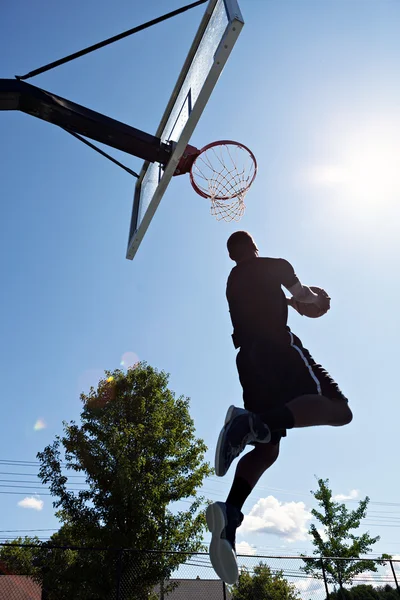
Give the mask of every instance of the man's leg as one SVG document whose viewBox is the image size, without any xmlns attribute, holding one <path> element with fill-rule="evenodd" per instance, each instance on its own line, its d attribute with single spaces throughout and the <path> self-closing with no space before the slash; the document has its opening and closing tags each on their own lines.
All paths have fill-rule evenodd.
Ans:
<svg viewBox="0 0 400 600">
<path fill-rule="evenodd" d="M 240 455 L 246 445 L 256 442 L 267 445 L 274 433 L 286 429 L 326 425 L 335 426 L 344 426 L 352 421 L 352 413 L 345 398 L 339 391 L 338 398 L 330 398 L 317 394 L 305 394 L 290 401 L 286 404 L 266 411 L 256 413 L 231 406 L 228 410 L 224 426 L 221 430 L 216 449 L 215 464 L 215 469 L 217 476 L 224 476 L 235 458 Z"/>
<path fill-rule="evenodd" d="M 245 399 L 246 386 L 259 398 L 265 386 L 265 398 L 273 397 L 274 392 L 281 401 L 274 408 L 252 412 L 231 406 L 228 411 L 217 443 L 215 465 L 217 476 L 224 476 L 233 460 L 240 455 L 246 445 L 253 442 L 268 443 L 273 433 L 283 429 L 328 425 L 333 426 L 342 426 L 351 422 L 352 416 L 347 400 L 336 383 L 324 369 L 314 361 L 307 350 L 299 346 L 289 346 L 285 366 L 281 374 L 279 370 L 280 364 L 273 363 L 273 357 L 261 355 L 245 355 L 246 363 L 242 360 L 245 377 L 241 376 Z M 280 379 L 281 389 L 275 384 L 273 371 L 271 374 L 271 365 L 276 368 Z M 265 373 L 261 370 L 266 364 Z M 280 355 L 278 360 L 283 361 Z"/>
<path fill-rule="evenodd" d="M 315 426 L 342 426 L 351 422 L 352 414 L 347 401 L 337 384 L 329 374 L 321 365 L 316 363 L 308 350 L 302 346 L 301 341 L 290 332 L 291 343 L 287 353 L 287 366 L 286 373 L 287 397 L 286 402 L 274 410 L 268 410 L 259 415 L 264 423 L 273 431 L 283 428 L 288 429 Z"/>
<path fill-rule="evenodd" d="M 279 454 L 279 442 L 276 444 L 255 444 L 254 449 L 243 456 L 238 462 L 232 486 L 227 498 L 226 503 L 230 504 L 241 510 L 247 498 L 264 472 L 274 464 Z"/>
<path fill-rule="evenodd" d="M 342 398 L 335 399 L 315 394 L 306 394 L 298 397 L 292 400 L 285 405 L 258 415 L 272 432 L 281 429 L 300 428 L 304 427 L 330 425 L 331 426 L 342 426 L 351 422 L 352 418 L 352 412 L 346 399 Z"/>
<path fill-rule="evenodd" d="M 222 580 L 229 584 L 236 583 L 238 576 L 238 570 L 235 545 L 236 535 L 236 530 L 240 525 L 243 519 L 241 509 L 246 499 L 263 473 L 276 461 L 279 453 L 279 442 L 275 444 L 256 444 L 253 450 L 241 458 L 237 466 L 234 480 L 226 502 L 217 502 L 208 506 L 206 514 L 208 527 L 212 535 L 210 546 L 210 558 L 215 571 Z"/>
</svg>

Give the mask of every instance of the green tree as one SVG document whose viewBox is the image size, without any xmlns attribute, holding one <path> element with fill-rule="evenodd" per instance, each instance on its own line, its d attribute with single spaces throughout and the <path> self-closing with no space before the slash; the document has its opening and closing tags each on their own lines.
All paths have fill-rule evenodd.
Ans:
<svg viewBox="0 0 400 600">
<path fill-rule="evenodd" d="M 238 582 L 231 588 L 232 600 L 297 600 L 301 598 L 300 594 L 296 590 L 293 584 L 290 584 L 283 576 L 282 570 L 274 573 L 269 566 L 261 562 L 254 568 L 254 572 L 252 575 L 244 569 L 240 574 Z"/>
<path fill-rule="evenodd" d="M 23 575 L 30 576 L 34 578 L 39 575 L 38 569 L 35 565 L 35 559 L 37 555 L 37 549 L 40 545 L 40 540 L 36 537 L 25 536 L 24 538 L 19 537 L 6 543 L 10 545 L 0 547 L 0 575 Z"/>
<path fill-rule="evenodd" d="M 380 596 L 375 588 L 369 585 L 359 585 L 346 590 L 337 591 L 330 594 L 330 600 L 379 600 Z"/>
<path fill-rule="evenodd" d="M 346 600 L 398 600 L 399 596 L 397 591 L 389 585 L 375 588 L 372 585 L 356 585 L 350 589 L 332 593 L 330 595 L 330 600 L 342 600 L 343 597 Z"/>
<path fill-rule="evenodd" d="M 73 598 L 77 600 L 112 599 L 116 591 L 117 577 L 121 577 L 120 598 L 126 600 L 148 598 L 153 586 L 167 578 L 173 570 L 193 553 L 202 550 L 202 537 L 205 521 L 202 505 L 204 500 L 196 491 L 212 470 L 204 460 L 206 446 L 202 440 L 196 438 L 194 424 L 189 413 L 189 399 L 176 396 L 168 387 L 168 375 L 141 362 L 126 373 L 119 370 L 108 372 L 95 389 L 80 396 L 83 403 L 80 424 L 64 422 L 63 436 L 59 436 L 37 456 L 40 462 L 39 477 L 50 489 L 61 525 L 60 530 L 39 549 L 34 563 L 40 566 L 49 600 L 61 600 Z M 84 489 L 72 491 L 69 478 L 71 474 L 84 474 L 86 484 Z M 188 510 L 171 510 L 171 503 L 187 498 Z M 53 549 L 52 545 L 77 547 L 68 551 Z M 85 550 L 91 546 L 97 550 Z"/>
<path fill-rule="evenodd" d="M 366 515 L 369 498 L 360 501 L 357 509 L 349 511 L 344 504 L 333 500 L 332 492 L 329 487 L 329 480 L 318 479 L 318 490 L 312 493 L 318 502 L 320 510 L 315 509 L 311 511 L 315 519 L 322 525 L 323 533 L 319 530 L 315 524 L 311 524 L 309 532 L 312 538 L 312 542 L 315 547 L 314 554 L 320 557 L 335 557 L 323 560 L 328 582 L 333 583 L 342 591 L 345 584 L 351 583 L 355 576 L 366 571 L 376 572 L 379 562 L 366 559 L 356 560 L 371 551 L 372 546 L 379 540 L 379 536 L 371 537 L 368 532 L 358 535 L 352 532 L 359 528 L 362 520 Z M 317 579 L 322 579 L 321 559 L 307 559 L 302 569 L 309 574 L 313 574 Z M 391 558 L 387 555 L 382 555 L 379 560 L 383 565 L 384 559 Z"/>
<path fill-rule="evenodd" d="M 382 600 L 398 600 L 399 598 L 399 593 L 396 589 L 391 587 L 391 586 L 387 584 L 384 586 L 376 588 L 379 593 L 379 599 Z"/>
<path fill-rule="evenodd" d="M 52 585 L 56 579 L 62 577 L 62 573 L 67 571 L 68 568 L 73 561 L 74 551 L 62 551 L 58 556 L 54 549 L 52 553 L 46 552 L 46 544 L 42 544 L 38 537 L 32 537 L 26 536 L 23 538 L 19 537 L 11 541 L 7 541 L 7 545 L 0 547 L 0 575 L 21 575 L 28 576 L 39 583 L 46 592 L 50 582 Z M 56 568 L 53 573 L 51 569 L 56 563 Z M 47 597 L 44 594 L 43 599 Z"/>
</svg>

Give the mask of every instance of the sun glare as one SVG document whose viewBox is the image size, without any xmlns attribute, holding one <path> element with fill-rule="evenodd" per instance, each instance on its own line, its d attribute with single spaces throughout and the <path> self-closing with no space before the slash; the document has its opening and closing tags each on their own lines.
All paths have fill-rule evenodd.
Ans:
<svg viewBox="0 0 400 600">
<path fill-rule="evenodd" d="M 348 210 L 352 204 L 359 211 L 361 206 L 367 211 L 368 207 L 378 210 L 380 206 L 385 207 L 394 202 L 400 204 L 400 123 L 397 119 L 389 123 L 372 124 L 360 127 L 358 131 L 344 132 L 339 133 L 331 140 L 336 148 L 337 163 L 329 164 L 316 164 L 307 170 L 306 181 L 314 187 L 330 188 L 337 192 L 336 198 L 339 203 L 346 203 Z"/>
<path fill-rule="evenodd" d="M 355 145 L 345 159 L 345 169 L 346 175 L 344 183 L 350 197 L 354 202 L 366 204 L 385 204 L 395 199 L 399 200 L 400 192 L 400 140 L 395 143 L 391 140 L 377 140 L 371 139 L 368 145 Z"/>
</svg>

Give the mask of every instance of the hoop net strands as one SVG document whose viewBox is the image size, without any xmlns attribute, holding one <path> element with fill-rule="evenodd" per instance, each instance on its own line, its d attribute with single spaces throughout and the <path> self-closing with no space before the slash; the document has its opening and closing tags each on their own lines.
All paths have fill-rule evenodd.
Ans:
<svg viewBox="0 0 400 600">
<path fill-rule="evenodd" d="M 197 193 L 203 197 L 211 199 L 211 214 L 219 220 L 232 221 L 239 221 L 245 210 L 244 198 L 257 173 L 257 163 L 253 154 L 248 148 L 241 144 L 229 141 L 222 141 L 211 144 L 202 149 L 192 166 L 190 174 L 191 183 Z"/>
<path fill-rule="evenodd" d="M 220 201 L 211 199 L 211 215 L 215 217 L 218 221 L 223 220 L 228 222 L 233 221 L 239 221 L 243 215 L 245 211 L 246 206 L 243 200 L 244 196 L 241 195 L 231 202 L 229 201 Z"/>
</svg>

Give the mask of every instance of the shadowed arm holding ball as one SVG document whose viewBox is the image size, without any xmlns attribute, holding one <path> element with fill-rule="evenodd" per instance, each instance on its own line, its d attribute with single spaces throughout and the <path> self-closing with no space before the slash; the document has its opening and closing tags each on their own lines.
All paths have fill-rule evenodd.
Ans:
<svg viewBox="0 0 400 600">
<path fill-rule="evenodd" d="M 330 298 L 325 290 L 316 286 L 305 286 L 298 282 L 293 286 L 289 290 L 293 297 L 287 299 L 287 303 L 301 315 L 311 318 L 318 318 L 327 313 L 330 308 Z"/>
</svg>

